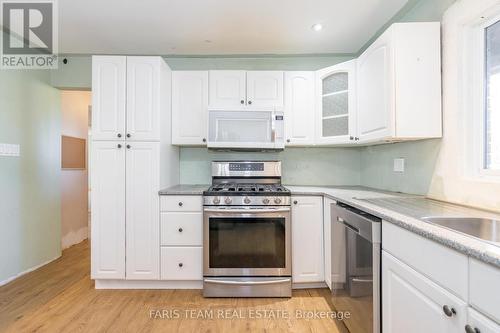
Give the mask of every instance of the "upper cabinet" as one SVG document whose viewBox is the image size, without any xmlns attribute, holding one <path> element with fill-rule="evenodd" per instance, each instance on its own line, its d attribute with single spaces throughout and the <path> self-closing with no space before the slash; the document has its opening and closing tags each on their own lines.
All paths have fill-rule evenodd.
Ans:
<svg viewBox="0 0 500 333">
<path fill-rule="evenodd" d="M 179 145 L 206 145 L 208 121 L 208 84 L 209 76 L 208 71 L 174 71 L 172 78 L 172 143 Z"/>
<path fill-rule="evenodd" d="M 95 140 L 122 140 L 125 138 L 126 124 L 126 80 L 127 64 L 126 57 L 120 56 L 92 56 L 92 138 Z"/>
<path fill-rule="evenodd" d="M 251 109 L 266 108 L 283 109 L 283 71 L 241 71 L 215 70 L 210 72 L 210 77 L 209 94 L 210 98 L 209 103 L 211 108 L 234 109 Z"/>
<path fill-rule="evenodd" d="M 356 96 L 355 92 L 356 70 L 356 60 L 346 62 L 322 69 L 316 72 L 316 104 L 317 108 L 316 135 L 316 144 L 341 144 L 354 143 L 356 140 Z"/>
<path fill-rule="evenodd" d="M 160 123 L 161 87 L 160 78 L 162 67 L 166 66 L 160 57 L 93 56 L 92 77 L 93 105 L 92 134 L 93 140 L 119 140 L 160 141 Z"/>
<path fill-rule="evenodd" d="M 314 90 L 315 80 L 314 72 L 308 71 L 292 71 L 290 72 L 285 72 L 285 103 L 284 107 L 285 119 L 285 132 L 286 146 L 305 146 L 314 144 L 315 136 L 315 129 Z"/>
<path fill-rule="evenodd" d="M 357 112 L 357 135 L 360 143 L 366 143 L 384 141 L 397 141 L 441 137 L 441 83 L 440 48 L 440 26 L 438 22 L 420 23 L 395 23 L 379 37 L 358 59 L 357 64 L 358 99 Z"/>
</svg>

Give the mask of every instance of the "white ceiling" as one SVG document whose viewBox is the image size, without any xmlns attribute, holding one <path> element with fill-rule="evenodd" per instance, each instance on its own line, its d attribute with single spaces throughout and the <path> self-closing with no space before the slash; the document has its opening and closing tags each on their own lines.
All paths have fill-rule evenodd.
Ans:
<svg viewBox="0 0 500 333">
<path fill-rule="evenodd" d="M 93 54 L 144 54 L 159 55 L 180 54 L 184 55 L 223 54 L 308 54 L 333 53 L 355 53 L 373 36 L 375 32 L 404 6 L 408 0 L 185 0 L 59 0 L 59 23 L 60 53 Z M 323 24 L 322 32 L 314 32 L 310 27 L 316 23 Z"/>
</svg>

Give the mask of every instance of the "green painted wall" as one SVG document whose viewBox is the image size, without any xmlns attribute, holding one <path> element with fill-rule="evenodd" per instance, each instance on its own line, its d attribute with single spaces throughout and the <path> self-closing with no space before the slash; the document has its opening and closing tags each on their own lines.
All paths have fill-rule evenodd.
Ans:
<svg viewBox="0 0 500 333">
<path fill-rule="evenodd" d="M 361 157 L 358 149 L 344 148 L 288 148 L 282 152 L 266 153 L 234 153 L 209 151 L 205 148 L 182 148 L 180 154 L 180 182 L 186 184 L 207 184 L 211 182 L 211 173 L 210 162 L 216 160 L 282 160 L 283 183 L 291 185 L 358 185 L 360 180 L 359 166 Z"/>
<path fill-rule="evenodd" d="M 60 207 L 60 122 L 59 91 L 50 86 L 50 72 L 38 70 L 0 70 L 0 143 L 20 144 L 21 157 L 0 157 L 0 283 L 26 270 L 58 257 L 61 253 L 60 246 L 61 242 Z"/>
</svg>

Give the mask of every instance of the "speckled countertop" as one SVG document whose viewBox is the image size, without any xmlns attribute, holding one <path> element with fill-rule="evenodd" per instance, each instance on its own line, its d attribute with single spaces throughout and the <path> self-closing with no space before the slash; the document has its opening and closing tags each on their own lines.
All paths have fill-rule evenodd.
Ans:
<svg viewBox="0 0 500 333">
<path fill-rule="evenodd" d="M 389 209 L 377 203 L 377 199 L 390 198 L 401 199 L 408 203 L 428 201 L 425 197 L 378 190 L 360 186 L 294 186 L 284 185 L 295 195 L 313 195 L 324 196 L 348 204 L 415 233 L 487 263 L 500 267 L 500 247 L 473 237 L 436 225 L 418 219 L 415 214 L 402 206 L 394 205 Z M 500 215 L 476 209 L 446 203 L 446 208 L 440 213 L 452 212 L 461 216 L 487 217 L 500 220 Z M 159 195 L 202 195 L 203 191 L 207 189 L 210 185 L 178 185 L 159 191 Z M 427 212 L 420 210 L 419 212 L 422 216 L 437 215 L 435 210 Z"/>
</svg>

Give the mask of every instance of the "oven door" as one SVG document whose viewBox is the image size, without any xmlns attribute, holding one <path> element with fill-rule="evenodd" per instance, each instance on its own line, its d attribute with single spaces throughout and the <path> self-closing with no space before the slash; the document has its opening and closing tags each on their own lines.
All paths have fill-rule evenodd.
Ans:
<svg viewBox="0 0 500 333">
<path fill-rule="evenodd" d="M 204 276 L 242 276 L 246 277 L 261 276 L 291 276 L 291 240 L 290 207 L 269 207 L 261 208 L 239 207 L 234 208 L 204 208 Z"/>
</svg>

